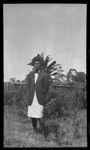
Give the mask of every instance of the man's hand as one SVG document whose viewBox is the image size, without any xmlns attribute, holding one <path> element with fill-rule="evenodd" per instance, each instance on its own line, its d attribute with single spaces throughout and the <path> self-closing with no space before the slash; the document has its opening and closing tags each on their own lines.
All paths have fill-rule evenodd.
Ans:
<svg viewBox="0 0 90 150">
<path fill-rule="evenodd" d="M 35 72 L 35 68 L 33 67 L 32 71 Z"/>
</svg>

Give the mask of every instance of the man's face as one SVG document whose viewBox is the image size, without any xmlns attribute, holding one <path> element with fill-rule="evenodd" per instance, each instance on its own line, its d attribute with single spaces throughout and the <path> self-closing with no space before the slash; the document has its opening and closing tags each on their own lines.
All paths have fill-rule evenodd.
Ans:
<svg viewBox="0 0 90 150">
<path fill-rule="evenodd" d="M 72 75 L 75 76 L 76 76 L 77 72 L 76 74 L 76 71 L 72 71 Z"/>
<path fill-rule="evenodd" d="M 34 66 L 35 71 L 38 71 L 39 70 L 41 66 L 39 61 L 35 61 Z"/>
</svg>

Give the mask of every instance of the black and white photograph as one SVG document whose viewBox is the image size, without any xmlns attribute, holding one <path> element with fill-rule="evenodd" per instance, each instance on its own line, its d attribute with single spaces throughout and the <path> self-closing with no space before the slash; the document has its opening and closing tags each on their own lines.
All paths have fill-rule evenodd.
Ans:
<svg viewBox="0 0 90 150">
<path fill-rule="evenodd" d="M 3 44 L 4 46 L 3 50 L 4 58 L 4 103 L 4 131 L 3 146 L 5 147 L 12 148 L 16 147 L 19 148 L 30 148 L 35 147 L 42 148 L 58 147 L 56 148 L 67 147 L 87 147 L 87 103 L 86 80 L 86 36 L 87 8 L 87 4 L 65 3 L 24 3 L 16 3 L 12 4 L 3 4 L 3 30 L 4 40 Z"/>
</svg>

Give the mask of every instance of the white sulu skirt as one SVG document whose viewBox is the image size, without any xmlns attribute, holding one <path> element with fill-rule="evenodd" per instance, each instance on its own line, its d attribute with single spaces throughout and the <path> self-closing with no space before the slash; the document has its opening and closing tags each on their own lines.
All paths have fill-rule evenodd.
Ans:
<svg viewBox="0 0 90 150">
<path fill-rule="evenodd" d="M 43 105 L 40 105 L 38 102 L 36 95 L 36 91 L 35 90 L 34 97 L 32 105 L 28 106 L 28 112 L 27 116 L 29 117 L 36 118 L 42 118 L 43 116 Z"/>
</svg>

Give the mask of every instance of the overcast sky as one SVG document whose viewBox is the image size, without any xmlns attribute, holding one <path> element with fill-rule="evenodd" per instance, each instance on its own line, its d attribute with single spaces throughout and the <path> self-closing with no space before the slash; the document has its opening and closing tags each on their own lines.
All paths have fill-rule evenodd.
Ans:
<svg viewBox="0 0 90 150">
<path fill-rule="evenodd" d="M 23 80 L 30 70 L 30 66 L 27 65 L 33 57 L 39 53 L 44 52 L 45 56 L 49 55 L 55 60 L 62 65 L 63 68 L 66 74 L 70 68 L 74 68 L 78 70 L 76 71 L 82 71 L 86 72 L 86 4 L 4 4 L 4 17 L 3 15 L 4 23 L 4 72 L 5 80 L 9 80 L 12 77 L 16 77 L 16 79 L 18 79 Z"/>
</svg>

